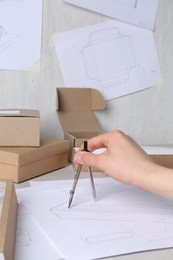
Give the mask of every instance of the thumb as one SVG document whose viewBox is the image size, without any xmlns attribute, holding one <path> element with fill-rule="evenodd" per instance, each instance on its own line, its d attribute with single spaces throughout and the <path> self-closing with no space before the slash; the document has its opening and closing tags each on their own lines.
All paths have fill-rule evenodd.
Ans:
<svg viewBox="0 0 173 260">
<path fill-rule="evenodd" d="M 94 154 L 95 153 L 90 153 L 82 151 L 80 152 L 79 152 L 75 155 L 74 159 L 74 163 L 75 162 L 79 164 L 82 164 L 90 166 L 94 166 L 97 167 L 98 165 L 98 155 Z"/>
</svg>

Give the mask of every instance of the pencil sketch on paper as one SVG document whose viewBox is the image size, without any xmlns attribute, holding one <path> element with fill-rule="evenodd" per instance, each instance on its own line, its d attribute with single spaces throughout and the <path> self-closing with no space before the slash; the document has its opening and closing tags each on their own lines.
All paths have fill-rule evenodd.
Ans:
<svg viewBox="0 0 173 260">
<path fill-rule="evenodd" d="M 0 52 L 2 52 L 6 49 L 14 44 L 19 38 L 20 37 L 16 34 L 12 33 L 8 33 L 4 27 L 0 25 Z"/>
<path fill-rule="evenodd" d="M 127 24 L 115 21 L 109 21 L 109 22 L 87 27 L 77 29 L 70 32 L 64 32 L 57 42 L 56 47 L 57 53 L 62 71 L 65 87 L 71 87 L 88 88 L 86 87 L 94 88 L 100 91 L 106 100 L 112 99 L 121 96 L 125 95 L 148 88 L 154 85 L 159 74 L 159 64 L 153 36 L 152 32 L 145 30 L 142 34 L 140 29 L 136 27 Z M 141 42 L 146 42 L 145 47 Z"/>
<path fill-rule="evenodd" d="M 97 193 L 97 200 L 93 201 L 92 195 L 87 191 L 90 187 L 88 180 L 81 180 L 76 190 L 72 207 L 68 209 L 69 193 L 71 186 L 71 181 L 67 184 L 61 184 L 58 190 L 53 182 L 49 187 L 37 184 L 40 190 L 36 188 L 35 192 L 31 192 L 30 196 L 24 195 L 23 200 L 24 205 L 29 209 L 35 219 L 42 227 L 47 234 L 59 248 L 63 252 L 67 254 L 65 258 L 74 259 L 83 259 L 82 256 L 86 254 L 85 260 L 92 259 L 98 259 L 114 255 L 119 255 L 149 250 L 154 250 L 173 246 L 173 202 L 164 198 L 155 195 L 151 193 L 144 192 L 134 187 L 121 184 L 109 178 L 96 178 L 95 182 Z"/>
<path fill-rule="evenodd" d="M 91 235 L 81 235 L 81 238 L 88 246 L 99 245 L 113 241 L 117 243 L 122 243 L 122 241 L 129 241 L 132 239 L 139 239 L 149 241 L 154 241 L 173 238 L 173 208 L 170 204 L 166 205 L 152 202 L 131 203 L 133 202 L 125 203 L 115 203 L 116 197 L 114 203 L 107 200 L 104 202 L 101 201 L 91 202 L 82 201 L 79 197 L 75 197 L 75 205 L 69 211 L 67 201 L 49 209 L 58 219 L 64 223 L 73 223 L 78 223 L 91 228 Z M 109 187 L 106 188 L 110 190 Z"/>
<path fill-rule="evenodd" d="M 0 182 L 0 217 L 1 215 L 3 204 L 5 192 L 6 187 L 6 183 L 4 182 Z"/>
<path fill-rule="evenodd" d="M 35 223 L 31 221 L 31 216 L 27 209 L 26 209 L 22 203 L 19 204 L 18 215 L 17 225 L 16 236 L 16 246 L 19 247 L 28 247 L 32 245 L 34 243 L 43 238 L 44 235 L 42 233 L 38 232 L 38 229 Z"/>
<path fill-rule="evenodd" d="M 100 86 L 104 88 L 119 84 L 129 80 L 131 70 L 135 67 L 136 64 L 134 51 L 133 48 L 132 43 L 129 36 L 124 35 L 120 33 L 119 29 L 115 27 L 111 27 L 109 28 L 97 31 L 93 31 L 89 36 L 89 41 L 87 45 L 82 49 L 82 53 L 86 70 L 87 77 L 92 80 L 96 80 L 100 85 Z M 106 61 L 111 65 L 107 66 L 107 62 Z"/>
<path fill-rule="evenodd" d="M 63 258 L 50 242 L 48 238 L 40 227 L 32 218 L 30 213 L 27 209 L 23 204 L 21 201 L 18 206 L 18 215 L 17 222 L 16 237 L 15 252 L 15 256 L 14 260 L 24 260 L 22 259 L 28 260 L 33 259 L 31 260 L 36 260 L 40 259 L 45 260 L 49 259 L 52 260 L 59 260 Z"/>
<path fill-rule="evenodd" d="M 0 57 L 0 69 L 17 70 L 26 70 L 32 66 L 34 62 L 40 58 L 41 37 L 42 15 L 42 0 L 36 0 L 38 1 L 30 0 L 4 0 L 0 2 Z M 34 43 L 31 47 L 31 38 Z M 30 15 L 32 11 L 32 16 Z"/>
<path fill-rule="evenodd" d="M 32 218 L 30 213 L 27 209 L 23 204 L 21 201 L 18 206 L 18 213 L 17 222 L 16 237 L 15 252 L 15 256 L 14 260 L 24 260 L 22 259 L 28 260 L 33 259 L 31 260 L 36 260 L 40 259 L 45 260 L 49 259 L 52 260 L 58 260 L 63 259 L 62 257 L 56 248 L 52 245 L 50 241 L 46 235 L 37 223 Z"/>
</svg>

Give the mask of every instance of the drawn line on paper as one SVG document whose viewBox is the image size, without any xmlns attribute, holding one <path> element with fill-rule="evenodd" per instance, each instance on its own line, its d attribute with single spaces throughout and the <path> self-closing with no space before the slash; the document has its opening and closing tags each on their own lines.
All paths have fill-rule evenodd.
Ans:
<svg viewBox="0 0 173 260">
<path fill-rule="evenodd" d="M 91 80 L 95 80 L 99 83 L 101 87 L 109 87 L 128 81 L 130 76 L 130 72 L 136 67 L 135 54 L 131 40 L 130 36 L 124 35 L 120 33 L 118 27 L 111 27 L 109 28 L 92 32 L 89 36 L 89 41 L 87 45 L 82 48 L 81 52 L 84 62 L 87 77 Z"/>
<path fill-rule="evenodd" d="M 22 202 L 20 202 L 18 206 L 18 211 L 17 224 L 16 235 L 15 254 L 15 258 L 13 259 L 32 259 L 40 259 L 38 258 L 43 259 L 41 258 L 48 259 L 52 259 L 56 260 L 65 259 L 62 255 L 58 250 L 57 248 L 55 249 L 53 245 L 50 244 L 50 241 L 46 234 L 34 220 L 31 215 L 27 208 L 26 208 Z M 28 254 L 29 252 L 29 255 L 25 255 Z"/>
<path fill-rule="evenodd" d="M 100 233 L 100 230 L 96 231 L 96 235 L 83 237 L 81 235 L 81 238 L 86 244 L 91 245 L 103 243 L 103 242 L 116 241 L 124 239 L 128 240 L 130 239 L 137 238 L 146 239 L 150 241 L 161 239 L 173 238 L 173 221 L 172 217 L 173 213 L 173 208 L 169 206 L 163 205 L 159 206 L 142 204 L 138 205 L 136 204 L 132 205 L 121 205 L 112 206 L 107 204 L 103 204 L 94 203 L 94 205 L 88 205 L 87 203 L 79 206 L 73 207 L 69 210 L 65 201 L 64 203 L 60 204 L 55 207 L 48 209 L 60 220 L 69 220 L 96 221 L 105 221 L 109 221 L 107 222 L 113 221 L 118 224 L 123 222 L 129 225 L 129 228 L 118 232 L 106 233 Z M 135 232 L 132 227 L 130 229 L 130 223 L 134 223 L 132 225 L 136 223 L 144 223 L 148 226 L 148 230 L 144 233 L 142 228 L 142 231 Z M 150 225 L 152 225 L 153 229 L 152 231 Z"/>
<path fill-rule="evenodd" d="M 75 218 L 79 211 L 82 215 L 81 214 L 81 219 L 91 219 L 92 214 L 90 217 L 89 217 L 84 214 L 87 213 L 95 214 L 99 213 L 100 220 L 112 220 L 110 219 L 117 221 L 117 214 L 124 214 L 124 218 L 120 220 L 122 221 L 124 219 L 125 222 L 126 220 L 126 214 L 138 214 L 136 218 L 133 220 L 135 221 L 139 218 L 140 222 L 141 220 L 141 215 L 148 216 L 157 214 L 157 216 L 172 216 L 173 214 L 173 208 L 166 206 L 163 205 L 159 206 L 152 205 L 138 204 L 117 205 L 110 205 L 109 203 L 103 204 L 105 203 L 94 203 L 92 204 L 84 203 L 80 206 L 72 207 L 69 214 L 66 214 L 70 211 L 67 206 L 67 202 L 63 202 L 65 203 L 60 204 L 55 207 L 51 208 L 50 210 L 60 218 L 71 218 L 71 219 Z M 109 218 L 106 214 L 113 214 Z M 105 213 L 105 215 L 105 216 L 100 215 L 100 213 Z M 171 222 L 172 224 L 173 222 L 173 218 Z M 77 201 L 77 198 L 74 199 Z"/>
<path fill-rule="evenodd" d="M 168 231 L 166 230 L 150 232 L 143 234 L 142 233 L 136 234 L 136 233 L 132 231 L 134 230 L 128 231 L 129 230 L 122 232 L 117 232 L 106 234 L 101 234 L 94 236 L 90 236 L 84 237 L 82 238 L 85 243 L 92 246 L 92 245 L 109 242 L 111 241 L 115 241 L 117 242 L 123 239 L 123 240 L 127 240 L 136 238 L 140 239 L 139 238 L 145 239 L 151 241 L 161 240 L 173 238 L 173 236 L 172 231 Z"/>
<path fill-rule="evenodd" d="M 34 243 L 40 240 L 44 237 L 44 234 L 37 232 L 37 227 L 34 222 L 31 222 L 31 215 L 22 203 L 19 204 L 18 215 L 18 220 L 16 232 L 16 246 L 23 247 L 28 247 Z"/>
<path fill-rule="evenodd" d="M 91 236 L 84 237 L 83 240 L 85 242 L 89 245 L 91 245 L 103 243 L 116 240 L 116 242 L 123 239 L 131 239 L 136 238 L 141 239 L 139 238 L 145 239 L 149 241 L 153 241 L 169 239 L 173 238 L 173 223 L 171 227 L 172 228 L 168 228 L 164 220 L 161 226 L 160 224 L 158 227 L 157 223 L 152 224 L 152 227 L 150 226 L 147 231 L 147 228 L 144 233 L 143 229 L 142 231 L 138 230 L 138 232 L 132 230 L 134 229 L 130 228 L 132 229 L 126 229 L 123 231 L 119 232 L 115 232 L 104 234 L 95 235 Z M 154 228 L 153 229 L 153 230 L 150 229 Z"/>
<path fill-rule="evenodd" d="M 139 237 L 132 231 L 126 230 L 128 231 L 121 232 L 117 232 L 106 234 L 101 234 L 94 236 L 88 236 L 84 238 L 83 239 L 83 240 L 86 244 L 91 245 L 103 243 L 110 241 L 116 241 L 120 240 L 131 239 L 135 237 Z"/>
<path fill-rule="evenodd" d="M 19 40 L 19 36 L 13 33 L 8 33 L 4 27 L 0 25 L 0 53 L 2 52 L 13 45 L 15 42 Z"/>
</svg>

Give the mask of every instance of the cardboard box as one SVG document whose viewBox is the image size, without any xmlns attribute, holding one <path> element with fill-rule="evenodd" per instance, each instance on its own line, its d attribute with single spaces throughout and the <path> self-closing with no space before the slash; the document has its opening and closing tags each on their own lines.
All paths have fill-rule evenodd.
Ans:
<svg viewBox="0 0 173 260">
<path fill-rule="evenodd" d="M 3 260 L 13 260 L 14 258 L 15 245 L 16 233 L 17 210 L 17 199 L 15 191 L 13 182 L 9 180 L 0 180 L 0 259 Z"/>
<path fill-rule="evenodd" d="M 64 131 L 64 139 L 68 140 L 70 144 L 69 155 L 69 160 L 72 161 L 72 151 L 73 147 L 78 147 L 82 145 L 85 140 L 103 133 L 103 132 L 93 113 L 94 110 L 100 110 L 105 109 L 105 101 L 103 97 L 100 92 L 95 89 L 87 88 L 57 88 L 57 113 L 62 127 Z"/>
<path fill-rule="evenodd" d="M 36 110 L 24 109 L 13 110 L 15 109 L 11 110 L 0 110 L 0 146 L 29 146 L 38 147 L 40 144 L 40 120 L 39 111 Z"/>
<path fill-rule="evenodd" d="M 66 166 L 68 162 L 68 153 L 69 145 L 68 141 L 56 139 L 45 138 L 41 140 L 41 144 L 39 148 L 33 147 L 0 147 L 0 178 L 10 179 L 18 183 L 23 181 L 52 171 Z"/>
<path fill-rule="evenodd" d="M 162 154 L 164 155 L 151 155 L 151 156 L 154 161 L 162 166 L 164 166 L 168 168 L 173 168 L 173 154 L 171 155 L 166 155 Z"/>
</svg>

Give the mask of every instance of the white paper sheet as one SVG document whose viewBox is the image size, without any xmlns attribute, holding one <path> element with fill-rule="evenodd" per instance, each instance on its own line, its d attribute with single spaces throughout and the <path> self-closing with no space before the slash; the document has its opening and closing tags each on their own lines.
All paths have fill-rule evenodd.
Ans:
<svg viewBox="0 0 173 260">
<path fill-rule="evenodd" d="M 173 155 L 173 145 L 165 145 L 159 146 L 155 145 L 157 146 L 141 146 L 141 147 L 147 154 L 151 155 L 155 154 L 156 155 Z"/>
<path fill-rule="evenodd" d="M 154 29 L 155 19 L 157 11 L 158 5 L 159 0 L 105 0 L 65 0 L 65 2 L 73 4 L 105 15 L 130 23 L 135 25 L 153 30 Z"/>
<path fill-rule="evenodd" d="M 67 259 L 83 260 L 109 256 L 154 249 L 172 247 L 173 245 L 173 202 L 155 195 L 141 191 L 133 187 L 120 184 L 108 178 L 99 179 L 95 179 L 97 196 L 97 201 L 93 201 L 88 180 L 80 180 L 80 184 L 84 185 L 77 188 L 74 200 L 70 209 L 67 208 L 68 202 L 70 185 L 69 189 L 61 187 L 61 189 L 51 189 L 48 191 L 38 191 L 23 195 L 23 203 L 29 210 L 34 218 L 38 221 L 45 231 L 65 255 Z"/>
<path fill-rule="evenodd" d="M 62 33 L 56 44 L 56 50 L 63 76 L 65 87 L 96 88 L 102 93 L 106 100 L 108 100 L 153 86 L 157 80 L 160 72 L 158 59 L 153 34 L 151 31 L 143 29 L 123 23 L 115 21 L 111 21 L 82 28 Z"/>
<path fill-rule="evenodd" d="M 5 192 L 6 188 L 6 183 L 4 182 L 0 182 L 0 217 L 1 219 L 1 214 L 3 205 Z"/>
<path fill-rule="evenodd" d="M 64 259 L 64 258 L 60 252 L 41 228 L 33 219 L 28 211 L 21 202 L 18 207 L 18 213 L 16 235 L 15 256 L 14 260 L 39 260 L 37 259 L 45 260 L 49 259 L 50 260 L 57 260 Z M 31 188 L 30 191 L 31 193 Z"/>
<path fill-rule="evenodd" d="M 62 187 L 68 189 L 72 184 L 73 180 L 60 180 L 54 181 L 56 180 L 40 181 L 30 180 L 29 182 L 31 186 L 34 191 L 46 190 L 55 189 L 61 189 Z M 83 184 L 78 183 L 78 185 L 82 185 L 83 187 Z M 21 200 L 23 197 L 22 195 Z"/>
<path fill-rule="evenodd" d="M 0 69 L 17 70 L 28 70 L 36 61 L 40 60 L 41 44 L 42 20 L 42 0 L 4 0 L 0 2 Z"/>
</svg>

